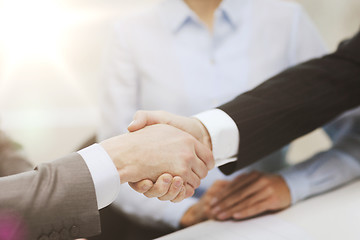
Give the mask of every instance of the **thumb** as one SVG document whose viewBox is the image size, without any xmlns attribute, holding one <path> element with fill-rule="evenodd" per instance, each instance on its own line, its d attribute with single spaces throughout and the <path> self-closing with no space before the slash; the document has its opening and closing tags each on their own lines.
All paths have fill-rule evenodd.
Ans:
<svg viewBox="0 0 360 240">
<path fill-rule="evenodd" d="M 140 193 L 145 193 L 152 188 L 154 184 L 153 183 L 151 180 L 147 179 L 136 182 L 134 183 L 130 182 L 128 183 L 130 187 L 134 189 L 136 191 Z"/>
<path fill-rule="evenodd" d="M 129 124 L 128 129 L 129 132 L 133 132 L 141 129 L 147 126 L 147 116 L 146 112 L 142 111 L 137 111 L 134 116 L 133 121 Z"/>
<path fill-rule="evenodd" d="M 133 121 L 129 124 L 128 129 L 129 132 L 133 132 L 141 129 L 147 126 L 148 126 L 156 124 L 166 124 L 167 120 L 165 114 L 159 111 L 137 111 L 134 116 Z"/>
</svg>

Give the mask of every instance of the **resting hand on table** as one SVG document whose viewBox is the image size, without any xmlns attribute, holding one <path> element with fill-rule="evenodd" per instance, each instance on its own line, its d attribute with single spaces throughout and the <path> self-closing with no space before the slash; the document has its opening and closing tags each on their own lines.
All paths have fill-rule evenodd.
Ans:
<svg viewBox="0 0 360 240">
<path fill-rule="evenodd" d="M 220 191 L 230 183 L 229 181 L 222 180 L 218 180 L 211 186 L 198 202 L 189 208 L 185 213 L 182 218 L 179 224 L 183 227 L 188 227 L 192 225 L 196 224 L 209 219 L 208 212 L 209 214 L 210 208 L 210 204 L 213 199 L 218 193 Z"/>
<path fill-rule="evenodd" d="M 219 220 L 235 219 L 238 220 L 255 216 L 268 211 L 275 211 L 284 209 L 290 206 L 291 202 L 291 197 L 289 189 L 286 183 L 282 177 L 278 175 L 267 175 L 257 172 L 253 172 L 241 175 L 236 178 L 222 191 L 212 200 L 211 204 L 210 217 Z"/>
</svg>

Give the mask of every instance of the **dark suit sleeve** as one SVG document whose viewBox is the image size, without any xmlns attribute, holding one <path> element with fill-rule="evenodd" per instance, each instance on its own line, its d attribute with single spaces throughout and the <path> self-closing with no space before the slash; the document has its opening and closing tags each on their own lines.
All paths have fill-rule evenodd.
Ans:
<svg viewBox="0 0 360 240">
<path fill-rule="evenodd" d="M 100 233 L 100 221 L 95 190 L 91 175 L 86 164 L 79 154 L 75 153 L 60 159 L 39 165 L 35 170 L 6 177 L 0 178 L 0 188 L 2 193 L 0 195 L 0 226 L 8 226 L 8 231 L 13 231 L 16 235 L 15 239 L 71 239 L 92 236 Z M 4 229 L 0 228 L 0 232 Z"/>
<path fill-rule="evenodd" d="M 285 145 L 292 140 L 305 134 L 328 122 L 344 111 L 360 105 L 360 32 L 355 37 L 342 43 L 336 52 L 319 59 L 315 59 L 293 67 L 268 80 L 254 89 L 239 96 L 232 101 L 219 107 L 229 115 L 236 123 L 240 133 L 240 144 L 237 162 L 226 165 L 221 170 L 226 173 L 230 173 L 254 162 Z"/>
</svg>

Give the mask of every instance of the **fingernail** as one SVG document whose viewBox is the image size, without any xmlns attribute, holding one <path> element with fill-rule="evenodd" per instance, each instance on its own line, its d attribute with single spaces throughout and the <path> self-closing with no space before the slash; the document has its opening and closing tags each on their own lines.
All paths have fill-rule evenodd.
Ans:
<svg viewBox="0 0 360 240">
<path fill-rule="evenodd" d="M 216 197 L 214 198 L 210 201 L 210 205 L 212 206 L 216 204 L 218 201 L 218 199 Z"/>
<path fill-rule="evenodd" d="M 221 208 L 220 207 L 215 207 L 212 211 L 211 210 L 212 214 L 214 214 L 214 215 L 221 211 Z"/>
<path fill-rule="evenodd" d="M 172 180 L 172 178 L 166 177 L 162 180 L 167 184 L 169 184 Z"/>
<path fill-rule="evenodd" d="M 134 120 L 127 126 L 129 127 L 134 124 L 136 120 Z"/>
<path fill-rule="evenodd" d="M 228 216 L 228 214 L 226 213 L 222 213 L 220 214 L 216 217 L 220 220 L 223 220 L 227 218 Z"/>
<path fill-rule="evenodd" d="M 180 181 L 175 181 L 175 183 L 174 184 L 176 188 L 180 188 L 182 186 L 182 182 Z"/>
</svg>

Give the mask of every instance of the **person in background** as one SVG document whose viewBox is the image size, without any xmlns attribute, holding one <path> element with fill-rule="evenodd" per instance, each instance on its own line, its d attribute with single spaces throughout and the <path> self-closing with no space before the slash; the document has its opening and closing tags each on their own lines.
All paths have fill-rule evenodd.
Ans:
<svg viewBox="0 0 360 240">
<path fill-rule="evenodd" d="M 313 59 L 290 68 L 269 79 L 254 89 L 238 96 L 233 100 L 215 109 L 202 112 L 191 118 L 176 115 L 162 111 L 140 111 L 136 113 L 133 122 L 127 127 L 130 132 L 136 131 L 146 126 L 156 124 L 169 124 L 191 134 L 209 148 L 225 149 L 235 145 L 232 152 L 227 151 L 228 157 L 233 157 L 233 161 L 221 167 L 221 171 L 228 174 L 244 167 L 258 160 L 292 140 L 326 123 L 342 112 L 360 106 L 360 31 L 353 38 L 343 41 L 335 52 L 321 58 Z M 340 119 L 326 128 L 334 140 L 334 145 L 331 150 L 316 156 L 309 161 L 296 166 L 300 171 L 283 175 L 296 185 L 298 195 L 291 191 L 292 201 L 303 198 L 340 185 L 359 176 L 359 166 L 356 161 L 360 159 L 359 148 L 359 135 L 358 114 L 359 108 L 352 112 L 348 112 Z M 220 206 L 216 206 L 211 212 L 219 218 L 224 219 L 231 217 L 238 219 L 272 208 L 275 200 L 280 200 L 271 196 L 275 186 L 270 186 L 270 180 L 260 178 L 259 182 L 253 184 L 246 192 L 252 192 L 254 196 L 268 199 L 251 210 L 238 213 L 228 210 L 229 202 L 221 206 L 222 200 L 236 189 L 241 187 L 230 184 L 230 188 L 213 199 L 209 196 L 204 201 L 212 206 L 217 205 L 220 198 Z M 236 206 L 245 207 L 241 202 L 241 195 L 230 201 Z M 242 177 L 241 182 L 251 178 L 255 179 L 260 175 L 255 173 L 252 177 Z M 254 185 L 258 188 L 265 185 L 266 191 L 254 191 Z M 289 198 L 285 199 L 276 203 L 284 204 Z M 135 189 L 142 182 L 131 185 Z M 279 195 L 287 196 L 291 195 L 286 193 Z M 227 184 L 219 182 L 215 185 Z M 247 202 L 251 206 L 253 202 Z"/>
<path fill-rule="evenodd" d="M 325 47 L 316 29 L 306 14 L 298 4 L 279 0 L 205 0 L 201 1 L 187 0 L 166 0 L 152 8 L 118 21 L 115 28 L 113 37 L 108 47 L 108 54 L 104 63 L 104 75 L 101 80 L 101 121 L 98 136 L 100 140 L 126 131 L 127 126 L 137 109 L 153 110 L 160 109 L 188 116 L 224 103 L 258 85 L 265 79 L 286 68 L 311 58 L 320 56 L 325 53 Z M 228 178 L 216 169 L 211 171 L 193 197 L 175 205 L 171 203 L 161 202 L 134 194 L 127 185 L 121 185 L 121 197 L 116 200 L 115 207 L 145 225 L 158 228 L 164 226 L 174 229 L 192 225 L 192 215 L 191 209 L 216 179 L 233 179 L 235 175 Z M 279 159 L 283 155 L 278 152 L 253 167 L 259 170 L 274 171 L 287 165 Z M 213 149 L 214 157 L 220 160 L 226 154 Z M 150 234 L 144 239 L 150 239 Z M 104 240 L 106 235 L 103 230 Z"/>
</svg>

